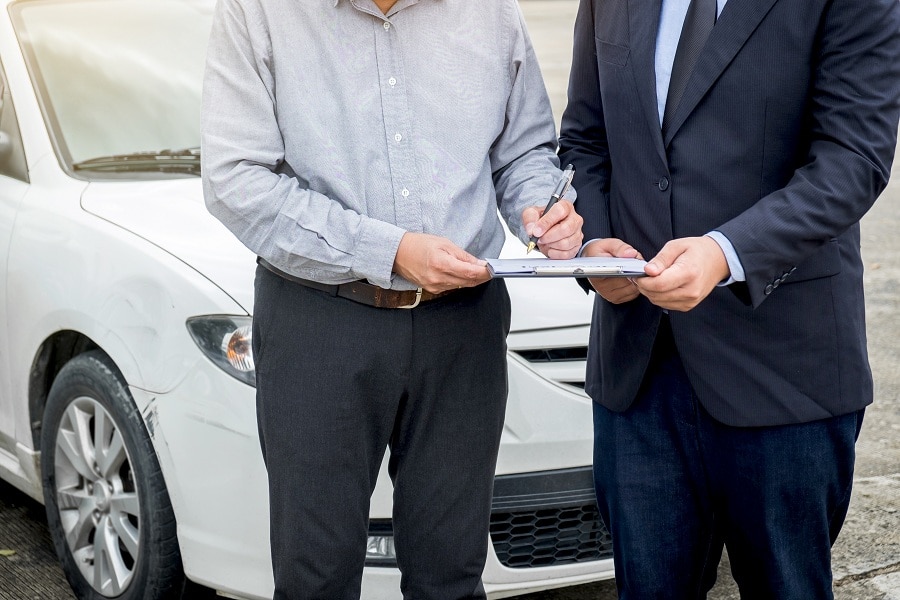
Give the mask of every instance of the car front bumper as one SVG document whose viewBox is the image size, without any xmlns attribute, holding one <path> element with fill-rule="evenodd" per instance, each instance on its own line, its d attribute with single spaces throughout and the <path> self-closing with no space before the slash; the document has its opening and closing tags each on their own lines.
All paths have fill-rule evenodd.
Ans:
<svg viewBox="0 0 900 600">
<path fill-rule="evenodd" d="M 185 572 L 190 579 L 235 598 L 259 600 L 271 599 L 273 592 L 268 531 L 268 501 L 266 473 L 258 439 L 254 390 L 228 376 L 206 360 L 199 360 L 188 376 L 168 394 L 154 394 L 132 387 L 132 392 L 150 432 L 163 471 L 178 524 L 178 535 Z M 589 400 L 575 389 L 548 380 L 530 368 L 526 362 L 510 354 L 510 402 L 498 465 L 499 478 L 544 471 L 586 468 L 591 464 L 592 432 Z M 613 577 L 611 558 L 566 564 L 513 568 L 504 565 L 492 543 L 482 579 L 491 599 Z M 363 596 L 366 600 L 398 599 L 400 574 L 396 568 L 368 567 L 364 571 Z M 371 517 L 383 519 L 391 517 L 391 483 L 383 467 L 371 504 Z M 583 497 L 584 482 L 582 477 L 580 504 L 590 503 L 593 499 Z"/>
</svg>

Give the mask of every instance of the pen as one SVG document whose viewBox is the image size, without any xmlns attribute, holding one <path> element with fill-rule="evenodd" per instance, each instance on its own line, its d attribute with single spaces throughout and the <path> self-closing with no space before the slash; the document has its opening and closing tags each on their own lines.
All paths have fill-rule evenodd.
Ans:
<svg viewBox="0 0 900 600">
<path fill-rule="evenodd" d="M 561 197 L 563 197 L 570 186 L 574 175 L 574 165 L 568 164 L 565 169 L 561 180 L 557 185 L 550 198 L 543 213 L 545 215 Z M 527 246 L 526 254 L 531 252 L 537 245 L 538 239 L 532 235 Z"/>
</svg>

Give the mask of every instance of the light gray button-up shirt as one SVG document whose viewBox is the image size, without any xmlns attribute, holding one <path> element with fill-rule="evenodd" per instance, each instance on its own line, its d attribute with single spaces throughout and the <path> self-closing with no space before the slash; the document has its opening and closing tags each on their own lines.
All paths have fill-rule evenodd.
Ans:
<svg viewBox="0 0 900 600">
<path fill-rule="evenodd" d="M 363 279 L 385 288 L 408 289 L 415 287 L 391 271 L 403 232 L 421 232 L 444 236 L 477 257 L 497 257 L 505 239 L 497 207 L 514 233 L 525 242 L 520 213 L 530 205 L 544 206 L 559 177 L 555 129 L 545 87 L 516 0 L 401 0 L 384 16 L 371 0 L 218 0 L 210 44 L 203 92 L 202 145 L 204 191 L 209 210 L 254 252 L 282 270 L 297 276 L 331 284 Z"/>
</svg>

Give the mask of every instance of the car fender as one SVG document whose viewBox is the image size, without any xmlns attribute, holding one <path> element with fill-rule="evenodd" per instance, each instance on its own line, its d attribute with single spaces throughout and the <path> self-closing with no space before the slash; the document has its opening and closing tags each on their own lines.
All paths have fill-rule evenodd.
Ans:
<svg viewBox="0 0 900 600">
<path fill-rule="evenodd" d="M 10 249 L 8 284 L 9 307 L 17 307 L 9 321 L 7 346 L 20 351 L 9 355 L 13 397 L 27 397 L 32 367 L 41 346 L 56 333 L 71 330 L 90 339 L 113 359 L 129 385 L 157 393 L 168 393 L 200 361 L 207 360 L 192 341 L 184 323 L 188 317 L 205 314 L 247 315 L 246 311 L 208 279 L 172 255 L 125 230 L 81 210 L 75 197 L 70 203 L 61 201 L 78 182 L 69 179 L 67 185 L 49 188 L 33 186 L 18 215 Z M 30 429 L 30 415 L 17 415 L 18 426 Z"/>
</svg>

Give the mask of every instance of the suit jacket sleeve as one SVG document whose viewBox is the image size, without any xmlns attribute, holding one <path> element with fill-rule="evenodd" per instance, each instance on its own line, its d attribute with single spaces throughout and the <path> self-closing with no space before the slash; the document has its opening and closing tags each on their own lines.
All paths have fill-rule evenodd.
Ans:
<svg viewBox="0 0 900 600">
<path fill-rule="evenodd" d="M 764 288 L 772 281 L 772 273 L 788 272 L 823 245 L 858 222 L 887 185 L 897 137 L 898 113 L 900 109 L 900 4 L 895 0 L 835 0 L 825 12 L 820 26 L 818 63 L 813 65 L 814 75 L 807 117 L 809 142 L 807 155 L 786 186 L 763 198 L 747 210 L 718 228 L 733 244 L 744 267 L 752 304 L 757 307 L 765 297 Z"/>
</svg>

